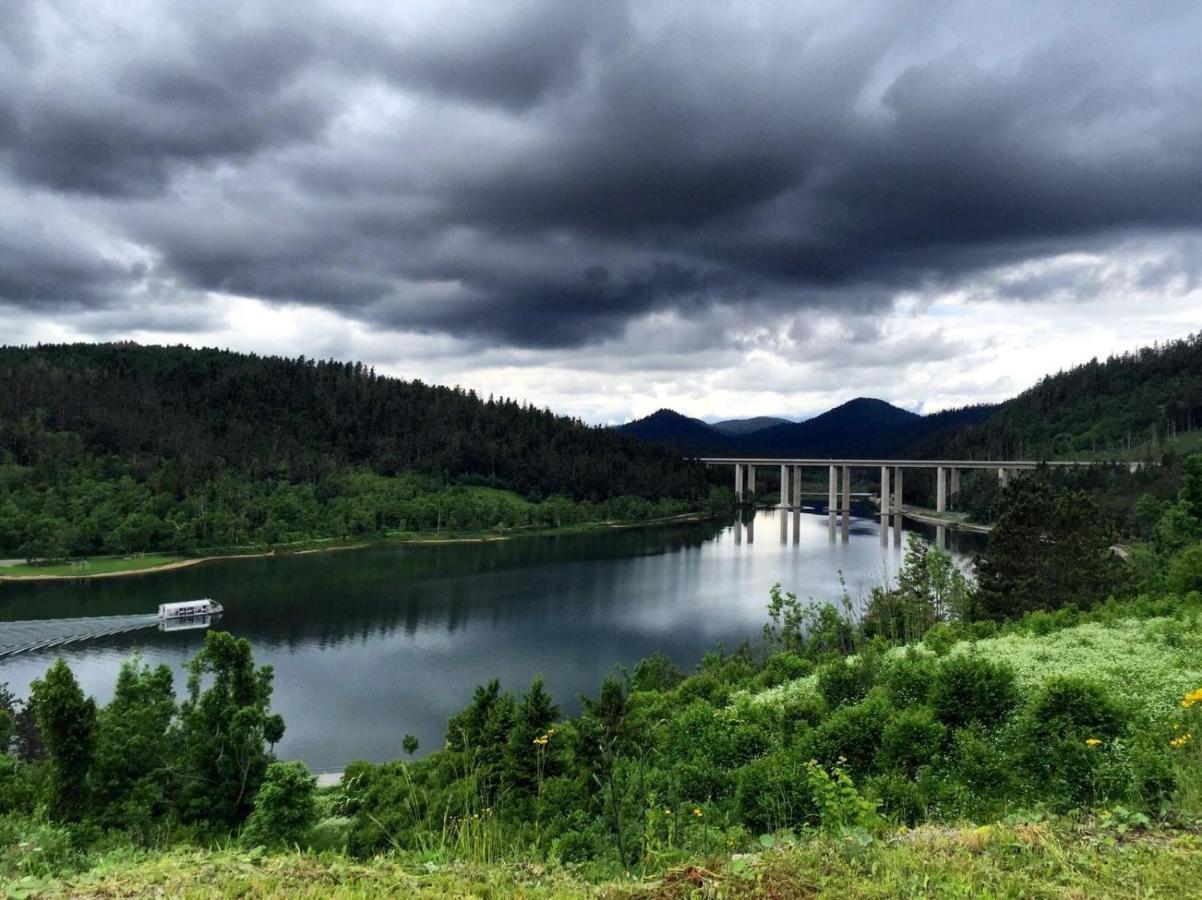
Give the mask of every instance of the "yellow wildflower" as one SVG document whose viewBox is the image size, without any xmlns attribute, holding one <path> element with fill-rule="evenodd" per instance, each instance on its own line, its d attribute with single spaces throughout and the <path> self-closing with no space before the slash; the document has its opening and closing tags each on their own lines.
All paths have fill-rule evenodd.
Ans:
<svg viewBox="0 0 1202 900">
<path fill-rule="evenodd" d="M 1090 747 L 1095 747 L 1099 746 L 1103 742 L 1099 739 L 1094 737 L 1090 737 L 1085 740 L 1085 744 Z"/>
<path fill-rule="evenodd" d="M 1171 747 L 1175 749 L 1179 749 L 1189 743 L 1192 738 L 1192 733 L 1185 733 L 1178 737 L 1173 739 L 1169 742 Z"/>
<path fill-rule="evenodd" d="M 1202 688 L 1199 688 L 1185 695 L 1181 703 L 1182 707 L 1188 709 L 1198 704 L 1202 704 Z"/>
<path fill-rule="evenodd" d="M 703 816 L 703 813 L 700 807 L 695 807 L 693 811 L 693 815 L 699 818 Z"/>
<path fill-rule="evenodd" d="M 664 809 L 664 815 L 667 816 L 672 816 L 673 814 L 671 809 Z"/>
</svg>

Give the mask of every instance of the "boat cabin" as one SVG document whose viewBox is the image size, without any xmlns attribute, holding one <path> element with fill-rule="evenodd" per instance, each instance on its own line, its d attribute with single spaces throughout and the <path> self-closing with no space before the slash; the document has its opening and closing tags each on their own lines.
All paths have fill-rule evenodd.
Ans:
<svg viewBox="0 0 1202 900">
<path fill-rule="evenodd" d="M 216 604 L 209 598 L 189 601 L 159 604 L 157 617 L 161 620 L 208 616 L 218 611 L 214 608 Z"/>
</svg>

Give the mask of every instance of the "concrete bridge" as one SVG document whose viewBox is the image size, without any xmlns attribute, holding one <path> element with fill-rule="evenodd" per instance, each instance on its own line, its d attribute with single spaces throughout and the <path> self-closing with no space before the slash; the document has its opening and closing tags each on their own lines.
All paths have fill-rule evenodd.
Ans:
<svg viewBox="0 0 1202 900">
<path fill-rule="evenodd" d="M 881 543 L 888 543 L 890 520 L 893 525 L 894 544 L 901 544 L 904 471 L 908 469 L 934 470 L 936 474 L 936 512 L 948 512 L 950 499 L 959 493 L 961 472 L 966 469 L 995 470 L 1000 482 L 1005 484 L 1013 472 L 1035 469 L 1041 465 L 1064 467 L 1099 464 L 1091 462 L 1010 460 L 896 460 L 874 459 L 779 459 L 718 457 L 700 459 L 708 466 L 731 465 L 734 470 L 734 488 L 737 499 L 742 502 L 748 493 L 754 494 L 758 469 L 780 468 L 780 509 L 801 508 L 801 470 L 808 468 L 828 469 L 828 523 L 832 540 L 835 534 L 837 521 L 841 520 L 841 540 L 847 542 L 850 528 L 850 485 L 852 469 L 880 469 L 880 495 Z"/>
</svg>

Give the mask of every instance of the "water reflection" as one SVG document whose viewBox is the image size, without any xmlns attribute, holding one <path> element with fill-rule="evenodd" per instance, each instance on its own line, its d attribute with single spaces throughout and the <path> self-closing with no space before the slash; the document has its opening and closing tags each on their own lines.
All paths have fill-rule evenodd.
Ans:
<svg viewBox="0 0 1202 900">
<path fill-rule="evenodd" d="M 226 607 L 215 626 L 252 639 L 258 659 L 276 668 L 276 703 L 289 725 L 279 752 L 319 767 L 339 766 L 354 758 L 396 758 L 403 734 L 415 733 L 426 750 L 441 746 L 446 718 L 469 700 L 474 685 L 496 676 L 508 688 L 522 690 L 540 673 L 565 710 L 574 711 L 578 692 L 592 693 L 615 662 L 627 665 L 660 650 L 687 669 L 718 642 L 730 648 L 761 634 L 769 588 L 778 582 L 802 597 L 837 597 L 841 570 L 854 597 L 892 576 L 901 557 L 898 548 L 880 546 L 871 507 L 850 517 L 848 542 L 830 543 L 824 504 L 745 515 L 726 525 L 712 523 L 487 543 L 395 546 L 308 556 L 213 563 L 166 573 L 70 583 L 0 584 L 0 637 L 6 621 L 146 613 L 162 602 L 212 596 Z M 164 632 L 147 630 L 60 648 L 84 684 L 102 703 L 110 696 L 118 667 L 135 650 L 151 663 L 165 662 L 177 670 L 203 641 L 203 631 Z M 0 661 L 0 678 L 22 696 L 55 656 L 38 652 Z M 781 539 L 755 541 L 756 530 Z"/>
</svg>

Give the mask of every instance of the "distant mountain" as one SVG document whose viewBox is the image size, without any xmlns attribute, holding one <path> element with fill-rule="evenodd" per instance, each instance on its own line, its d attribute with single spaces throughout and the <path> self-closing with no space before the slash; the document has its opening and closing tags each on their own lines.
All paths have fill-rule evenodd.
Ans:
<svg viewBox="0 0 1202 900">
<path fill-rule="evenodd" d="M 732 419 L 711 423 L 711 427 L 730 435 L 740 435 L 754 433 L 777 425 L 788 424 L 793 421 L 782 417 L 764 416 L 743 419 Z"/>
<path fill-rule="evenodd" d="M 917 442 L 935 433 L 984 422 L 995 410 L 994 406 L 974 406 L 922 416 L 874 398 L 856 398 L 802 423 L 783 420 L 765 427 L 732 433 L 721 430 L 722 422 L 711 425 L 664 408 L 648 417 L 620 426 L 619 430 L 645 440 L 669 444 L 688 454 L 720 456 L 897 458 L 911 455 L 908 451 Z M 737 422 L 762 421 L 770 416 L 755 420 L 731 420 Z"/>
<path fill-rule="evenodd" d="M 804 422 L 781 424 L 746 436 L 740 443 L 742 453 L 767 456 L 805 456 L 809 457 L 852 456 L 875 457 L 894 452 L 906 443 L 909 432 L 923 417 L 878 399 L 856 398 Z"/>
<path fill-rule="evenodd" d="M 618 431 L 647 441 L 669 444 L 687 453 L 695 455 L 722 455 L 732 450 L 735 438 L 699 419 L 688 417 L 669 409 L 661 409 L 648 416 L 617 427 Z"/>
</svg>

